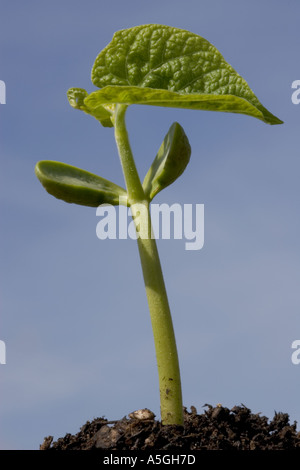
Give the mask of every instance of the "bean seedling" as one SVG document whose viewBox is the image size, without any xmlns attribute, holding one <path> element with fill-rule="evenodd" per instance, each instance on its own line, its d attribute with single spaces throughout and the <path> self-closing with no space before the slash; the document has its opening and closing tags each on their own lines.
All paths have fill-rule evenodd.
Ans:
<svg viewBox="0 0 300 470">
<path fill-rule="evenodd" d="M 117 146 L 126 186 L 126 190 L 110 181 L 81 169 L 55 161 L 39 161 L 35 169 L 36 175 L 46 190 L 52 195 L 67 202 L 94 207 L 104 204 L 123 205 L 131 208 L 137 234 L 137 240 L 154 336 L 160 391 L 161 422 L 166 425 L 170 424 L 183 425 L 182 395 L 178 356 L 169 305 L 155 239 L 152 235 L 150 212 L 150 204 L 155 195 L 172 183 L 183 173 L 190 159 L 191 147 L 183 129 L 177 122 L 172 124 L 153 162 L 142 183 L 137 171 L 128 136 L 125 119 L 126 111 L 129 105 L 138 104 L 165 107 L 238 113 L 255 117 L 268 124 L 278 124 L 283 123 L 261 104 L 246 82 L 224 59 L 218 50 L 204 38 L 185 30 L 157 24 L 148 24 L 115 32 L 112 40 L 98 55 L 92 69 L 92 83 L 100 89 L 89 94 L 83 88 L 70 88 L 66 94 L 71 106 L 93 116 L 105 127 L 113 127 Z"/>
</svg>

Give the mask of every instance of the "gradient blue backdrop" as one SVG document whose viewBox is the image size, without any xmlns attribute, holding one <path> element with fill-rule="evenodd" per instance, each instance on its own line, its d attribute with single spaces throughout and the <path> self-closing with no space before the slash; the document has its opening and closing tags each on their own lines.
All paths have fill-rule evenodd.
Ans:
<svg viewBox="0 0 300 470">
<path fill-rule="evenodd" d="M 157 0 L 63 1 L 14 0 L 0 3 L 0 79 L 6 81 L 7 105 L 0 105 L 1 284 L 0 338 L 7 346 L 7 365 L 0 365 L 0 449 L 38 449 L 44 437 L 50 434 L 56 439 L 68 433 L 76 433 L 85 422 L 99 416 L 117 420 L 137 408 L 149 407 L 159 416 L 159 398 L 155 355 L 150 321 L 136 244 L 133 240 L 99 240 L 96 236 L 96 210 L 68 204 L 51 197 L 43 189 L 34 174 L 35 163 L 41 159 L 58 160 L 84 168 L 124 185 L 112 130 L 101 127 L 94 119 L 70 108 L 65 93 L 71 85 L 94 90 L 89 75 L 96 55 L 110 41 L 114 31 L 146 23 L 160 23 L 187 29 L 206 38 L 218 48 L 227 60 L 247 81 L 264 105 L 285 122 L 283 126 L 270 126 L 248 116 L 133 106 L 128 110 L 128 127 L 138 169 L 143 177 L 171 123 L 176 120 L 184 127 L 192 147 L 191 163 L 181 178 L 157 197 L 156 202 L 205 204 L 205 243 L 202 251 L 185 251 L 183 240 L 159 240 L 158 244 L 172 311 L 180 358 L 184 403 L 188 408 L 194 404 L 200 413 L 205 403 L 230 407 L 241 403 L 271 418 L 276 410 L 289 413 L 291 421 L 300 420 L 299 388 L 300 366 L 291 364 L 292 342 L 300 338 L 299 247 L 299 135 L 300 107 L 291 103 L 291 83 L 299 78 L 299 22 L 300 6 L 298 1 L 260 0 Z"/>
</svg>

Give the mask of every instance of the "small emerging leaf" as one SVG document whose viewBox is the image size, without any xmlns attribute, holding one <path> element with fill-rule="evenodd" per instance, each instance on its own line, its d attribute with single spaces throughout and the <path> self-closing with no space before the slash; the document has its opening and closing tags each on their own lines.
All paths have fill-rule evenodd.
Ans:
<svg viewBox="0 0 300 470">
<path fill-rule="evenodd" d="M 105 127 L 113 127 L 113 124 L 111 120 L 112 112 L 113 109 L 109 110 L 109 106 L 101 105 L 98 106 L 96 111 L 94 110 L 90 110 L 85 100 L 88 95 L 85 89 L 79 88 L 70 88 L 67 93 L 67 96 L 69 103 L 73 108 L 82 110 L 88 114 L 93 116 Z M 111 109 L 113 107 L 110 105 Z"/>
<path fill-rule="evenodd" d="M 48 193 L 69 203 L 73 203 L 86 206 L 97 207 L 101 204 L 107 204 L 118 205 L 120 196 L 126 202 L 127 192 L 119 186 L 101 177 L 81 169 L 63 163 L 52 161 L 41 161 L 36 164 L 35 171 L 36 175 Z"/>
<path fill-rule="evenodd" d="M 145 177 L 143 184 L 143 188 L 147 197 L 152 200 L 155 195 L 175 181 L 184 171 L 190 159 L 191 149 L 188 139 L 182 127 L 177 122 L 173 123 L 164 139 L 162 144 L 150 168 Z"/>
<path fill-rule="evenodd" d="M 94 93 L 84 99 L 84 103 L 93 112 L 99 112 L 99 105 L 116 103 L 140 104 L 220 111 L 246 114 L 257 118 L 269 124 L 279 124 L 283 122 L 269 112 L 259 101 L 246 82 L 224 59 L 220 52 L 204 38 L 185 30 L 157 24 L 148 24 L 119 31 L 115 33 L 111 42 L 99 53 L 92 70 L 92 83 L 103 90 Z"/>
</svg>

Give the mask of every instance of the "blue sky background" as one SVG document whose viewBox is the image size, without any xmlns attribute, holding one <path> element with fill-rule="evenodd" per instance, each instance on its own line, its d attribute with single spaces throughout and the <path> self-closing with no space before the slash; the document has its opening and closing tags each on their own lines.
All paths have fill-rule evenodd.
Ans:
<svg viewBox="0 0 300 470">
<path fill-rule="evenodd" d="M 158 245 L 172 312 L 180 360 L 184 406 L 194 405 L 201 413 L 204 403 L 221 404 L 230 408 L 241 403 L 271 418 L 276 410 L 289 413 L 291 421 L 300 421 L 299 387 L 300 367 L 291 363 L 292 341 L 300 339 L 299 244 L 299 135 L 300 107 L 291 103 L 291 83 L 299 78 L 299 2 L 272 0 L 210 0 L 94 1 L 20 1 L 0 2 L 0 79 L 6 81 L 7 105 L 0 105 L 1 170 L 0 175 L 1 218 L 0 337 L 7 347 L 7 365 L 0 365 L 0 449 L 37 449 L 45 436 L 52 435 L 56 439 L 68 433 L 76 433 L 85 422 L 99 416 L 117 420 L 135 409 L 149 407 L 159 418 L 159 394 L 153 338 L 136 243 L 132 240 L 99 240 L 96 236 L 96 210 L 64 203 L 48 195 L 35 177 L 34 166 L 41 159 L 59 160 L 96 173 L 121 185 L 123 181 L 112 129 L 103 128 L 93 118 L 70 108 L 65 93 L 72 85 L 94 91 L 90 78 L 91 68 L 98 53 L 110 42 L 114 31 L 146 23 L 161 23 L 189 30 L 206 38 L 218 48 L 228 62 L 244 77 L 263 104 L 286 123 L 281 126 L 269 126 L 249 116 L 134 106 L 127 111 L 127 123 L 138 169 L 143 178 L 171 123 L 177 120 L 184 127 L 192 147 L 191 161 L 183 176 L 158 196 L 156 202 L 205 204 L 205 243 L 202 250 L 196 252 L 184 250 L 184 240 L 159 240 Z"/>
</svg>

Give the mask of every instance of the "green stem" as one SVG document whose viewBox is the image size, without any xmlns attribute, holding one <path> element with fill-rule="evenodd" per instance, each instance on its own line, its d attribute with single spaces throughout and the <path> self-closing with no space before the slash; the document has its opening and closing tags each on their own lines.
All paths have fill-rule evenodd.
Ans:
<svg viewBox="0 0 300 470">
<path fill-rule="evenodd" d="M 126 105 L 117 105 L 114 118 L 115 136 L 125 180 L 130 204 L 138 235 L 138 245 L 153 331 L 159 380 L 161 418 L 162 424 L 169 425 L 174 424 L 183 425 L 183 414 L 181 384 L 178 356 L 172 320 L 162 271 L 155 239 L 152 236 L 151 221 L 149 203 L 146 199 L 142 185 L 136 168 L 129 141 L 125 121 Z"/>
<path fill-rule="evenodd" d="M 136 202 L 141 201 L 145 198 L 144 192 L 136 167 L 129 140 L 125 120 L 125 114 L 127 109 L 127 105 L 116 105 L 114 117 L 115 137 L 118 149 L 128 194 L 129 200 L 129 204 Z"/>
</svg>

